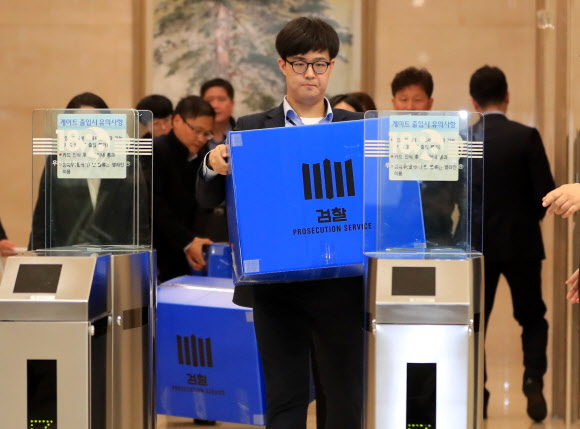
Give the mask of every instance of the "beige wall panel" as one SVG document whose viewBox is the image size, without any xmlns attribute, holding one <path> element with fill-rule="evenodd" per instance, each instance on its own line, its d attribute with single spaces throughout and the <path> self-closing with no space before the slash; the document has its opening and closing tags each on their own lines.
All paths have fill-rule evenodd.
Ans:
<svg viewBox="0 0 580 429">
<path fill-rule="evenodd" d="M 83 24 L 89 29 L 92 25 L 105 23 L 130 25 L 132 21 L 131 8 L 131 1 L 99 0 L 23 0 L 17 1 L 1 0 L 2 12 L 0 19 L 0 23 L 27 23 L 35 25 L 66 25 Z"/>
<path fill-rule="evenodd" d="M 469 78 L 477 68 L 487 63 L 502 68 L 507 76 L 511 94 L 510 117 L 528 124 L 534 124 L 535 11 L 533 2 L 490 1 L 486 3 L 439 0 L 425 1 L 423 7 L 411 6 L 422 2 L 398 2 L 379 0 L 378 10 L 376 57 L 375 95 L 378 106 L 384 109 L 392 108 L 390 85 L 395 73 L 411 65 L 427 68 L 433 75 L 435 87 L 433 96 L 435 101 L 433 108 L 443 110 L 472 109 L 468 91 Z M 517 7 L 504 7 L 512 3 Z"/>
<path fill-rule="evenodd" d="M 19 246 L 27 245 L 31 219 L 31 113 L 34 108 L 63 108 L 75 94 L 86 91 L 97 92 L 111 107 L 126 108 L 133 106 L 133 13 L 131 1 L 102 0 L 98 1 L 74 0 L 28 0 L 16 2 L 0 0 L 0 67 L 3 77 L 0 81 L 0 126 L 3 131 L 3 138 L 0 142 L 0 216 L 10 238 Z"/>
<path fill-rule="evenodd" d="M 11 75 L 18 84 L 10 85 L 3 84 L 4 100 L 0 100 L 1 106 L 38 107 L 64 107 L 72 96 L 80 92 L 91 91 L 103 97 L 110 107 L 124 107 L 131 102 L 131 58 L 130 29 L 105 25 L 85 27 L 77 25 L 71 26 L 52 26 L 43 30 L 42 35 L 34 34 L 35 29 L 14 25 L 6 25 L 0 29 L 0 40 L 4 40 L 0 47 L 3 52 L 13 52 L 11 58 L 3 68 L 3 72 Z M 33 37 L 23 37 L 24 40 L 9 39 L 9 35 L 19 31 Z"/>
<path fill-rule="evenodd" d="M 528 0 L 487 0 L 483 1 L 459 0 L 409 0 L 405 1 L 393 0 L 377 0 L 378 6 L 378 15 L 385 22 L 399 23 L 408 22 L 410 32 L 415 30 L 417 26 L 426 26 L 437 25 L 452 26 L 469 25 L 482 26 L 493 25 L 493 27 L 504 26 L 524 25 L 533 22 L 534 18 L 521 12 L 535 9 L 535 5 Z"/>
</svg>

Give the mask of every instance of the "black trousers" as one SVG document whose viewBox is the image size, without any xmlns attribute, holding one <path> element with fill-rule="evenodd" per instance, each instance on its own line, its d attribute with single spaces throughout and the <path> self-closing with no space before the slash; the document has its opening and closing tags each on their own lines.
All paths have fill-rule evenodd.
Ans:
<svg viewBox="0 0 580 429">
<path fill-rule="evenodd" d="M 522 328 L 522 340 L 524 364 L 524 377 L 542 378 L 547 369 L 547 359 L 548 323 L 545 317 L 546 307 L 542 298 L 541 283 L 541 260 L 501 262 L 485 260 L 485 331 L 487 335 L 487 326 L 493 306 L 500 274 L 505 276 L 510 289 L 513 303 L 514 317 Z M 487 381 L 487 372 L 485 367 L 484 377 Z"/>
<path fill-rule="evenodd" d="M 323 390 L 326 411 L 325 429 L 360 429 L 362 420 L 364 339 L 363 322 L 364 307 L 363 284 L 362 277 L 285 284 L 254 286 L 254 325 L 265 378 L 267 410 L 266 425 L 267 429 L 305 429 L 309 399 L 309 369 L 311 352 L 316 375 Z"/>
</svg>

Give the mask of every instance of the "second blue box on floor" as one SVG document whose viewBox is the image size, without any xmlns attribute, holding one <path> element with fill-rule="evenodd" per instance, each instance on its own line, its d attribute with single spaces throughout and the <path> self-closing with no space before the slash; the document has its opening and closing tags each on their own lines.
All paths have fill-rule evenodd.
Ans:
<svg viewBox="0 0 580 429">
<path fill-rule="evenodd" d="M 191 276 L 182 276 L 159 285 L 156 327 L 156 390 L 157 410 L 159 414 L 256 425 L 265 425 L 265 395 L 263 375 L 254 330 L 252 309 L 239 307 L 232 303 L 233 284 L 231 279 Z"/>
</svg>

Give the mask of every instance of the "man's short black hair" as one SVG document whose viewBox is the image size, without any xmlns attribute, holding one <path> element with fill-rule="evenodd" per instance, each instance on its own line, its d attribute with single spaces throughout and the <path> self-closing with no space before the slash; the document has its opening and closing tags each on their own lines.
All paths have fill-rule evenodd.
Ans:
<svg viewBox="0 0 580 429">
<path fill-rule="evenodd" d="M 82 106 L 88 106 L 92 107 L 96 109 L 108 109 L 108 107 L 104 100 L 96 94 L 90 92 L 86 92 L 75 96 L 69 102 L 66 107 L 68 109 L 78 109 Z"/>
<path fill-rule="evenodd" d="M 234 89 L 231 83 L 225 79 L 219 78 L 214 78 L 214 79 L 207 81 L 202 85 L 200 90 L 200 94 L 202 98 L 204 97 L 206 92 L 211 88 L 215 87 L 219 87 L 223 88 L 226 92 L 229 98 L 232 100 L 234 99 Z"/>
<path fill-rule="evenodd" d="M 165 118 L 172 115 L 173 111 L 173 106 L 171 101 L 165 96 L 161 95 L 153 94 L 145 97 L 138 102 L 136 108 L 138 110 L 147 110 L 152 112 L 154 118 Z"/>
<path fill-rule="evenodd" d="M 432 76 L 426 68 L 419 69 L 415 67 L 409 67 L 396 74 L 391 84 L 392 95 L 395 97 L 397 92 L 411 85 L 420 85 L 430 99 L 432 96 L 434 86 Z"/>
<path fill-rule="evenodd" d="M 340 43 L 338 35 L 332 26 L 326 22 L 317 18 L 299 17 L 287 23 L 278 34 L 276 38 L 276 48 L 280 57 L 285 60 L 292 56 L 305 54 L 311 51 L 317 52 L 328 51 L 330 59 L 334 59 L 338 54 Z"/>
<path fill-rule="evenodd" d="M 194 119 L 201 116 L 209 116 L 215 119 L 215 111 L 211 105 L 202 98 L 198 96 L 187 96 L 179 101 L 174 111 L 174 115 L 180 115 L 183 120 L 190 119 Z"/>
<path fill-rule="evenodd" d="M 498 104 L 503 102 L 507 95 L 508 87 L 506 77 L 502 70 L 497 67 L 493 67 L 485 65 L 474 72 L 471 77 L 469 86 L 470 90 L 470 94 L 477 103 L 483 108 L 484 108 L 492 104 Z"/>
</svg>

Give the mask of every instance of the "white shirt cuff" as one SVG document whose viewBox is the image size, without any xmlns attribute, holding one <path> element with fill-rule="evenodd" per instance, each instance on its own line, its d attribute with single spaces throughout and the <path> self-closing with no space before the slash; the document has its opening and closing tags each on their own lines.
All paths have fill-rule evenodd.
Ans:
<svg viewBox="0 0 580 429">
<path fill-rule="evenodd" d="M 212 151 L 208 152 L 204 158 L 203 162 L 203 166 L 202 175 L 205 180 L 208 181 L 219 175 L 215 171 L 211 170 L 207 167 L 207 158 L 211 152 Z"/>
</svg>

